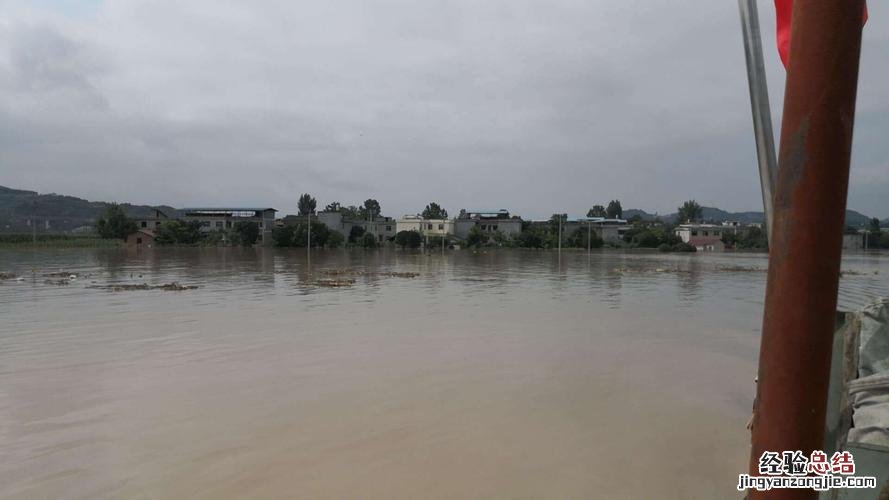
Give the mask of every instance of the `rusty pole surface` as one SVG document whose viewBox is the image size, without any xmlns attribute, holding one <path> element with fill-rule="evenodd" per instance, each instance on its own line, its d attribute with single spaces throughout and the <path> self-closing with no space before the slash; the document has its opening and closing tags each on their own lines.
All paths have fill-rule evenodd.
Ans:
<svg viewBox="0 0 889 500">
<path fill-rule="evenodd" d="M 774 221 L 760 354 L 756 407 L 753 420 L 750 475 L 759 475 L 759 458 L 764 451 L 800 450 L 805 454 L 823 447 L 826 405 L 851 150 L 861 37 L 863 0 L 794 0 L 791 45 L 780 146 L 778 180 L 774 203 Z M 781 489 L 764 492 L 750 491 L 750 499 L 815 499 L 816 491 Z"/>
</svg>

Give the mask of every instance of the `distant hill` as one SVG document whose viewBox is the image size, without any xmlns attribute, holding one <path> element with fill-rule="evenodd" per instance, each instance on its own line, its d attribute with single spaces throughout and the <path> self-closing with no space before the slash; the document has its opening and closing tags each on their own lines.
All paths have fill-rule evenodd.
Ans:
<svg viewBox="0 0 889 500">
<path fill-rule="evenodd" d="M 90 201 L 75 197 L 56 194 L 40 194 L 34 191 L 22 190 L 0 186 L 0 232 L 9 233 L 32 232 L 31 220 L 36 221 L 37 229 L 42 232 L 66 232 L 89 226 L 93 226 L 107 206 L 106 202 Z M 174 208 L 166 206 L 153 206 L 121 204 L 125 211 L 132 217 L 148 216 L 155 207 L 173 216 L 177 212 Z"/>
<path fill-rule="evenodd" d="M 764 214 L 760 211 L 728 212 L 718 208 L 712 207 L 702 207 L 702 220 L 707 221 L 719 222 L 726 221 L 738 221 L 747 224 L 764 222 Z M 678 213 L 672 213 L 663 215 L 652 214 L 640 209 L 628 209 L 623 211 L 623 216 L 626 220 L 636 215 L 645 220 L 654 220 L 659 218 L 665 222 L 673 224 L 677 223 Z M 863 227 L 868 225 L 871 217 L 852 210 L 846 210 L 846 226 Z M 889 218 L 883 221 L 883 225 L 889 225 Z"/>
</svg>

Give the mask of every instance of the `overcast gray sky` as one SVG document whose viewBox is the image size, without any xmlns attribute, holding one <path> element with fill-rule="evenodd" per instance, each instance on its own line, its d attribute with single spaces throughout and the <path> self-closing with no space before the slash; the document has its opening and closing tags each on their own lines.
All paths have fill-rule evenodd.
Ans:
<svg viewBox="0 0 889 500">
<path fill-rule="evenodd" d="M 388 216 L 419 212 L 431 200 L 450 210 L 507 208 L 526 217 L 544 217 L 558 210 L 583 215 L 591 205 L 619 197 L 624 206 L 669 213 L 686 198 L 731 210 L 761 209 L 736 0 L 620 0 L 286 0 L 282 1 L 174 0 L 0 0 L 0 185 L 107 200 L 179 206 L 268 205 L 291 213 L 301 192 L 311 192 L 322 205 L 333 200 L 353 205 L 374 196 Z M 882 218 L 889 214 L 889 4 L 875 1 L 865 31 L 849 207 Z M 778 131 L 785 74 L 774 49 L 774 12 L 771 1 L 759 1 L 775 125 Z"/>
</svg>

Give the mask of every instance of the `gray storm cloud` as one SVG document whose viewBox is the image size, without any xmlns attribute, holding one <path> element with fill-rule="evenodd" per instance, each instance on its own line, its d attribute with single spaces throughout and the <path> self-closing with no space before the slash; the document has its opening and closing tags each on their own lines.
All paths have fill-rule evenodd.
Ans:
<svg viewBox="0 0 889 500">
<path fill-rule="evenodd" d="M 290 213 L 300 192 L 311 192 L 322 202 L 357 203 L 371 196 L 380 200 L 386 214 L 415 213 L 433 199 L 455 213 L 461 208 L 506 208 L 532 218 L 558 211 L 583 214 L 592 204 L 619 197 L 625 206 L 669 213 L 686 198 L 732 210 L 759 209 L 759 195 L 736 2 L 476 1 L 262 1 L 93 1 L 53 11 L 50 3 L 0 2 L 0 184 L 90 198 L 176 205 L 267 204 Z M 881 217 L 889 216 L 889 143 L 885 141 L 889 112 L 889 6 L 874 2 L 865 34 L 849 207 Z M 784 75 L 775 52 L 771 2 L 760 2 L 774 115 L 779 120 Z"/>
</svg>

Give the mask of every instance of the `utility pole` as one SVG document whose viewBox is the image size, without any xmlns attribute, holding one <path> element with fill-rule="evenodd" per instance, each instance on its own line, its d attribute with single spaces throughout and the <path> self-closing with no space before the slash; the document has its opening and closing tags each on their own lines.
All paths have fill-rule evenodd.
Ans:
<svg viewBox="0 0 889 500">
<path fill-rule="evenodd" d="M 777 181 L 778 164 L 776 158 L 767 82 L 764 66 L 759 21 L 756 0 L 738 0 L 740 12 L 754 131 L 764 212 L 768 241 L 772 239 L 773 198 Z"/>
<path fill-rule="evenodd" d="M 592 254 L 591 253 L 591 221 L 588 221 L 588 255 Z"/>
<path fill-rule="evenodd" d="M 311 244 L 311 209 L 307 213 L 307 262 L 310 268 Z"/>
<path fill-rule="evenodd" d="M 790 50 L 782 123 L 777 189 L 775 193 L 770 256 L 760 353 L 757 394 L 752 424 L 751 475 L 759 475 L 758 462 L 764 452 L 800 451 L 805 455 L 823 448 L 828 388 L 835 321 L 861 43 L 864 0 L 795 0 L 793 4 Z M 777 489 L 768 491 L 749 490 L 748 499 L 816 499 L 816 490 Z"/>
</svg>

